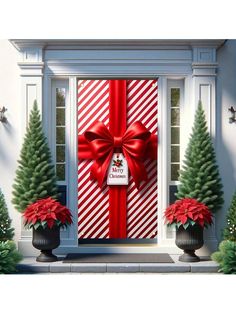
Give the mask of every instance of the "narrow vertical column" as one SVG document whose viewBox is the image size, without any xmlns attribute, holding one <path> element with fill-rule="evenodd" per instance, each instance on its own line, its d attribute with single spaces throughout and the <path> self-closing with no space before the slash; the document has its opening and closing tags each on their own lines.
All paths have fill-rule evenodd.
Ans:
<svg viewBox="0 0 236 314">
<path fill-rule="evenodd" d="M 118 137 L 122 136 L 126 130 L 126 80 L 110 80 L 109 85 L 109 128 L 112 135 Z M 115 238 L 127 238 L 127 233 L 126 229 L 127 221 L 126 194 L 127 186 L 110 186 L 109 191 L 109 237 L 114 239 Z"/>
<path fill-rule="evenodd" d="M 23 139 L 29 120 L 29 116 L 35 100 L 37 101 L 38 107 L 41 114 L 42 114 L 42 90 L 43 88 L 42 83 L 44 66 L 43 57 L 43 46 L 28 46 L 26 42 L 26 44 L 21 44 L 19 52 L 20 52 L 18 65 L 20 69 L 21 83 L 21 116 L 18 118 L 21 122 L 21 138 Z M 31 243 L 32 232 L 26 229 L 23 224 L 23 218 L 21 224 L 21 237 L 18 243 L 18 247 L 21 252 L 25 255 L 32 255 L 31 246 L 26 244 Z"/>
<path fill-rule="evenodd" d="M 193 59 L 192 68 L 193 88 L 194 112 L 197 107 L 199 100 L 201 100 L 206 115 L 208 130 L 211 135 L 213 144 L 215 148 L 217 144 L 216 137 L 216 97 L 215 99 L 217 69 L 218 65 L 216 61 L 216 47 L 197 47 L 193 47 Z M 201 249 L 204 254 L 207 255 L 211 252 L 216 250 L 218 243 L 216 237 L 215 223 L 209 229 L 204 230 L 205 238 L 205 245 L 203 249 Z M 192 112 L 192 116 L 195 114 Z"/>
</svg>

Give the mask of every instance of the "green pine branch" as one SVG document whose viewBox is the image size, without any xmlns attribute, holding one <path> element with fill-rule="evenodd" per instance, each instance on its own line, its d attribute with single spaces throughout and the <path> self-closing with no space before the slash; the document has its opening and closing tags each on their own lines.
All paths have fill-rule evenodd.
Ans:
<svg viewBox="0 0 236 314">
<path fill-rule="evenodd" d="M 12 222 L 9 216 L 7 207 L 4 196 L 1 190 L 0 191 L 0 241 L 3 241 L 12 240 L 14 235 L 14 230 L 11 226 L 11 222 Z"/>
<path fill-rule="evenodd" d="M 43 131 L 40 114 L 35 100 L 33 108 L 30 114 L 29 122 L 20 154 L 20 158 L 18 161 L 18 168 L 16 171 L 16 175 L 13 187 L 13 197 L 12 202 L 17 210 L 21 212 L 25 210 L 26 206 L 36 201 L 41 198 L 49 197 L 56 198 L 58 197 L 56 181 L 57 181 L 55 171 L 46 137 Z"/>
<path fill-rule="evenodd" d="M 195 115 L 194 123 L 187 148 L 185 154 L 185 158 L 182 169 L 180 171 L 178 190 L 176 194 L 178 199 L 185 198 L 194 198 L 201 202 L 205 203 L 210 208 L 213 213 L 222 207 L 223 201 L 223 194 L 221 181 L 217 164 L 216 163 L 216 158 L 213 145 L 208 130 L 204 111 L 201 102 L 199 102 Z"/>
</svg>

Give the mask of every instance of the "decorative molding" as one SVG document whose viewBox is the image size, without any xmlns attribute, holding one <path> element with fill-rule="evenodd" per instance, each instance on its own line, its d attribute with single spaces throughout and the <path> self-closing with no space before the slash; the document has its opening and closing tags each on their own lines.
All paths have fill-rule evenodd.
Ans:
<svg viewBox="0 0 236 314">
<path fill-rule="evenodd" d="M 193 62 L 192 65 L 192 67 L 198 69 L 196 68 L 203 69 L 209 68 L 216 69 L 218 67 L 218 63 L 217 62 L 211 63 L 199 63 Z"/>
<path fill-rule="evenodd" d="M 26 76 L 28 77 L 32 76 L 41 77 L 43 76 L 44 62 L 18 62 L 18 66 L 20 67 L 21 71 L 20 75 L 22 76 Z"/>
<path fill-rule="evenodd" d="M 218 63 L 192 63 L 192 76 L 208 76 L 206 77 L 212 76 L 216 76 L 217 74 Z"/>
<path fill-rule="evenodd" d="M 195 47 L 193 49 L 193 62 L 198 63 L 212 63 L 216 62 L 216 49 L 215 47 L 211 48 Z"/>
<path fill-rule="evenodd" d="M 213 47 L 217 49 L 223 45 L 225 41 L 221 39 L 201 40 L 175 40 L 171 39 L 167 40 L 159 39 L 129 39 L 121 40 L 97 39 L 99 40 L 92 39 L 82 40 L 66 39 L 62 40 L 54 39 L 11 39 L 10 42 L 17 48 L 15 49 L 21 50 L 26 47 L 40 47 L 44 49 L 50 50 L 59 49 L 80 49 L 97 50 L 102 49 L 109 50 L 115 50 L 120 49 L 124 50 L 143 49 L 147 50 L 166 49 L 181 49 L 185 48 L 190 49 L 200 47 Z"/>
</svg>

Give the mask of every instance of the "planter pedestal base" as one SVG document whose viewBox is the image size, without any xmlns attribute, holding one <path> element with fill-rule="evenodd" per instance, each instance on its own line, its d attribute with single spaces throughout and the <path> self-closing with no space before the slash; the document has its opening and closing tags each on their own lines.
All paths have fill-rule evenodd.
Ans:
<svg viewBox="0 0 236 314">
<path fill-rule="evenodd" d="M 204 243 L 203 238 L 203 229 L 200 225 L 196 224 L 194 225 L 189 225 L 186 229 L 181 225 L 176 231 L 176 240 L 175 242 L 178 247 L 184 251 L 184 254 L 179 257 L 179 261 L 184 262 L 199 262 L 200 258 L 195 254 L 195 250 L 196 250 L 202 247 Z"/>
<path fill-rule="evenodd" d="M 200 260 L 200 258 L 195 254 L 195 250 L 184 250 L 184 254 L 183 254 L 179 257 L 179 261 L 184 262 L 199 262 Z"/>
<path fill-rule="evenodd" d="M 52 250 L 58 247 L 60 243 L 60 228 L 57 226 L 50 229 L 51 228 L 45 228 L 45 229 L 41 227 L 41 226 L 36 229 L 33 228 L 33 234 L 32 243 L 35 248 L 41 251 L 41 253 L 36 259 L 37 262 L 52 262 L 57 261 L 57 257 L 56 256 L 52 254 Z"/>
<path fill-rule="evenodd" d="M 36 259 L 37 262 L 54 262 L 58 260 L 57 256 L 53 254 L 52 255 L 52 250 L 41 250 L 41 253 Z"/>
</svg>

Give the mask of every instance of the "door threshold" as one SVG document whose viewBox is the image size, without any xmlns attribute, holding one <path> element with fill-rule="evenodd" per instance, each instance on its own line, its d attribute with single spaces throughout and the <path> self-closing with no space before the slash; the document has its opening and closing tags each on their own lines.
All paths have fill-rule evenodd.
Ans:
<svg viewBox="0 0 236 314">
<path fill-rule="evenodd" d="M 124 247 L 137 246 L 135 247 L 142 246 L 150 246 L 157 245 L 157 239 L 79 239 L 78 241 L 78 245 L 81 247 L 92 247 L 90 246 L 97 247 L 102 247 L 100 246 L 109 247 Z"/>
</svg>

